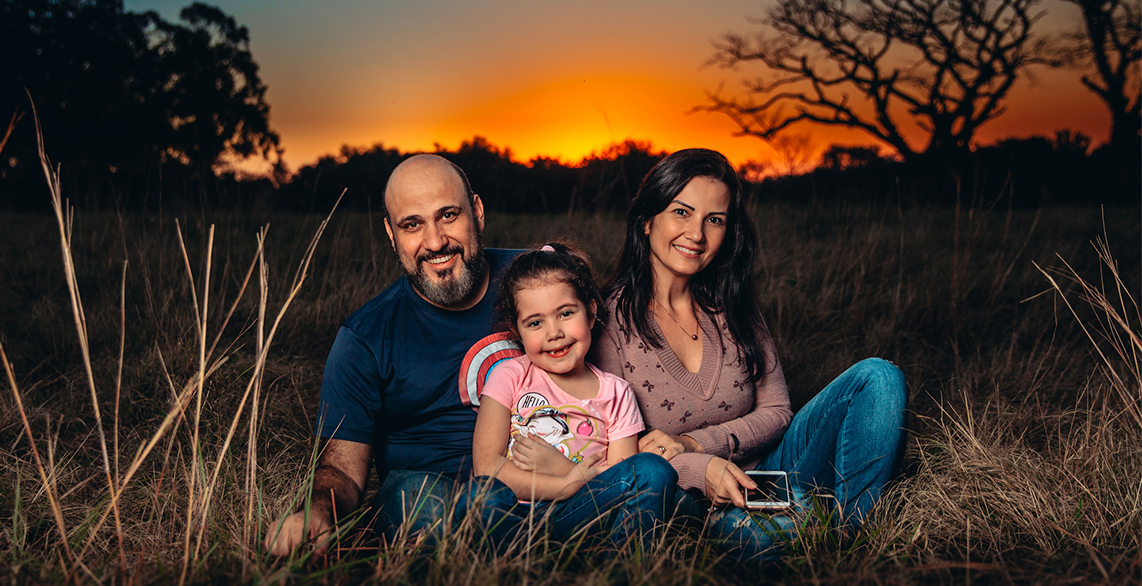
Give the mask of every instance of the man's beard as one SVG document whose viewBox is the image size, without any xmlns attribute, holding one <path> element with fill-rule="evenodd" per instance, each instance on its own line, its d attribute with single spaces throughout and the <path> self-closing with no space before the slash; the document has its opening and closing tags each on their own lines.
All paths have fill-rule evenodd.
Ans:
<svg viewBox="0 0 1142 586">
<path fill-rule="evenodd" d="M 469 258 L 461 246 L 452 246 L 440 251 L 422 255 L 415 259 L 415 271 L 410 271 L 404 262 L 400 263 L 402 270 L 412 286 L 416 290 L 433 304 L 446 308 L 466 305 L 474 297 L 488 272 L 488 264 L 479 238 L 477 236 L 475 253 Z M 452 278 L 449 272 L 446 279 L 431 280 L 425 267 L 430 257 L 458 253 L 461 263 L 461 270 L 458 277 Z"/>
</svg>

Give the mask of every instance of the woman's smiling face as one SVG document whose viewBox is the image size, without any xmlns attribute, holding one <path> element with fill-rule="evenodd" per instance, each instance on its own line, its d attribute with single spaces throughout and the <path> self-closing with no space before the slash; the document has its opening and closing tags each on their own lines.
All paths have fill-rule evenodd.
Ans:
<svg viewBox="0 0 1142 586">
<path fill-rule="evenodd" d="M 708 177 L 696 177 L 689 182 L 667 206 L 664 210 L 650 219 L 644 228 L 649 240 L 651 266 L 657 282 L 673 277 L 689 278 L 705 269 L 717 254 L 726 236 L 730 195 L 728 187 L 721 181 Z"/>
</svg>

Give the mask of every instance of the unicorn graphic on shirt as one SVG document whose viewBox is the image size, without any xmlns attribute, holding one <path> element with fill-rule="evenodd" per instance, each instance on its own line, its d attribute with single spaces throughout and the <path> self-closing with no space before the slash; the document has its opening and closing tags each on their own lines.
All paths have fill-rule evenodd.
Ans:
<svg viewBox="0 0 1142 586">
<path fill-rule="evenodd" d="M 539 437 L 554 447 L 566 457 L 572 458 L 572 452 L 568 443 L 575 438 L 571 432 L 567 417 L 558 409 L 550 405 L 546 399 L 537 393 L 532 392 L 524 395 L 517 403 L 517 411 L 512 416 L 513 435 L 518 434 L 526 437 L 531 436 Z M 511 450 L 515 442 L 514 436 L 509 442 L 508 454 L 511 458 Z"/>
</svg>

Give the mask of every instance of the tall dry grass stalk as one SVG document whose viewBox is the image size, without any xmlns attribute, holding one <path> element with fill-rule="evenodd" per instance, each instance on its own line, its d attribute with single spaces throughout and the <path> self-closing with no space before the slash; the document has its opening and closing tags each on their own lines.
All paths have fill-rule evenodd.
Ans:
<svg viewBox="0 0 1142 586">
<path fill-rule="evenodd" d="M 1064 258 L 1060 257 L 1065 269 L 1044 270 L 1036 264 L 1076 319 L 1100 360 L 1102 369 L 1107 375 L 1107 383 L 1121 410 L 1118 415 L 1128 417 L 1138 429 L 1142 428 L 1142 318 L 1137 301 L 1121 274 L 1118 264 L 1111 252 L 1107 238 L 1097 238 L 1093 245 L 1104 270 L 1098 283 L 1087 282 Z M 1078 289 L 1077 297 L 1092 309 L 1090 324 L 1085 311 L 1081 314 L 1071 302 L 1069 292 L 1060 285 L 1055 276 L 1065 279 Z"/>
<path fill-rule="evenodd" d="M 257 234 L 257 250 L 236 297 L 208 347 L 208 334 L 214 226 L 208 227 L 200 304 L 192 266 L 181 229 L 176 220 L 176 233 L 190 291 L 196 334 L 196 372 L 179 390 L 167 376 L 173 400 L 165 418 L 148 440 L 139 445 L 125 472 L 121 472 L 119 462 L 119 407 L 125 342 L 127 263 L 123 264 L 120 293 L 119 359 L 115 377 L 112 443 L 114 458 L 109 452 L 91 354 L 87 323 L 72 253 L 73 211 L 62 196 L 58 169 L 53 168 L 46 155 L 37 120 L 40 158 L 49 188 L 62 251 L 64 273 L 102 460 L 102 468 L 106 481 L 106 505 L 94 505 L 82 527 L 69 528 L 65 520 L 63 498 L 57 488 L 57 466 L 50 438 L 47 462 L 41 456 L 16 377 L 2 345 L 0 355 L 29 446 L 60 535 L 58 545 L 64 550 L 67 581 L 79 580 L 81 575 L 92 580 L 101 580 L 84 561 L 109 516 L 113 516 L 121 576 L 130 570 L 124 545 L 126 538 L 119 508 L 124 493 L 158 442 L 183 418 L 190 403 L 194 403 L 189 432 L 190 456 L 186 479 L 186 509 L 181 551 L 180 584 L 192 579 L 202 550 L 221 470 L 250 396 L 258 403 L 268 352 L 283 317 L 305 283 L 318 243 L 341 199 L 337 201 L 327 217 L 320 223 L 300 261 L 287 294 L 267 333 L 265 315 L 269 300 L 268 272 L 264 257 L 267 226 Z M 221 337 L 239 304 L 255 267 L 261 268 L 255 361 L 250 378 L 211 469 L 203 452 L 202 421 L 206 382 L 229 358 L 213 356 Z M 242 532 L 245 548 L 255 549 L 258 531 L 255 522 L 258 419 L 256 407 L 248 425 L 251 441 L 247 447 L 246 512 Z M 78 555 L 70 546 L 78 530 L 87 536 Z M 162 467 L 167 470 L 171 448 L 175 445 L 172 437 Z"/>
<path fill-rule="evenodd" d="M 201 551 L 207 515 L 223 464 L 225 455 L 229 449 L 249 399 L 253 392 L 255 409 L 260 397 L 258 393 L 265 369 L 267 354 L 284 316 L 305 282 L 317 245 L 341 199 L 339 198 L 326 218 L 319 226 L 297 269 L 291 287 L 268 332 L 264 332 L 267 280 L 264 260 L 259 256 L 261 295 L 258 306 L 257 352 L 253 372 L 246 386 L 221 447 L 202 501 L 202 512 L 195 549 L 196 554 Z M 247 453 L 249 487 L 256 478 L 257 455 L 255 442 L 250 443 Z M 249 423 L 250 436 L 256 438 L 257 428 L 256 410 Z M 265 228 L 258 236 L 258 255 L 264 255 Z M 246 510 L 252 511 L 254 501 L 248 500 Z M 246 536 L 251 534 L 251 527 L 246 526 L 243 531 Z M 247 499 L 253 499 L 254 491 L 247 492 Z M 247 521 L 252 520 L 252 513 L 247 513 Z"/>
<path fill-rule="evenodd" d="M 106 482 L 110 494 L 111 508 L 114 514 L 122 561 L 125 565 L 125 554 L 122 554 L 122 526 L 118 507 L 117 482 L 112 476 L 112 471 L 94 374 L 91 365 L 91 358 L 86 319 L 75 274 L 75 267 L 71 252 L 71 240 L 73 221 L 72 210 L 62 198 L 58 169 L 53 170 L 45 151 L 39 121 L 33 105 L 32 113 L 36 123 L 38 153 L 49 187 L 52 207 L 57 223 L 68 291 L 93 411 Z M 79 567 L 83 567 L 81 557 L 74 562 Z M 33 436 L 28 437 L 30 442 Z"/>
</svg>

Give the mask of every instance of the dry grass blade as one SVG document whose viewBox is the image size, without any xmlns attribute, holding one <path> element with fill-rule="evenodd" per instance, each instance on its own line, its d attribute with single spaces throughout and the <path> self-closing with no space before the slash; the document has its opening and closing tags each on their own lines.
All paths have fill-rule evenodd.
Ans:
<svg viewBox="0 0 1142 586">
<path fill-rule="evenodd" d="M 191 286 L 192 299 L 195 310 L 195 321 L 198 344 L 198 356 L 197 383 L 194 388 L 195 405 L 191 441 L 191 470 L 188 476 L 189 480 L 185 528 L 183 540 L 183 552 L 182 567 L 179 583 L 185 584 L 192 561 L 191 537 L 194 531 L 196 514 L 198 483 L 201 473 L 200 439 L 203 391 L 206 378 L 206 332 L 209 304 L 209 283 L 213 253 L 214 225 L 208 229 L 206 261 L 203 277 L 203 289 L 202 302 L 200 307 L 195 289 L 193 273 L 180 226 L 177 231 L 180 250 Z"/>
<path fill-rule="evenodd" d="M 222 321 L 218 331 L 210 347 L 206 352 L 207 357 L 212 357 L 226 329 L 244 294 L 254 270 L 259 264 L 262 254 L 260 253 L 255 255 L 255 257 L 248 268 L 241 285 L 230 308 Z"/>
<path fill-rule="evenodd" d="M 1035 263 L 1036 268 L 1045 276 L 1062 299 L 1101 359 L 1101 365 L 1108 374 L 1123 413 L 1129 416 L 1142 429 L 1142 340 L 1136 331 L 1142 323 L 1142 314 L 1135 299 L 1122 279 L 1117 265 L 1105 240 L 1097 239 L 1094 246 L 1103 265 L 1113 278 L 1110 285 L 1118 298 L 1117 303 L 1104 290 L 1105 284 L 1100 288 L 1083 279 L 1073 267 L 1060 257 L 1066 269 L 1045 270 Z M 1093 332 L 1070 301 L 1067 293 L 1051 274 L 1056 273 L 1079 287 L 1078 297 L 1094 310 L 1098 330 Z M 1104 343 L 1110 346 L 1109 353 L 1103 349 Z"/>
<path fill-rule="evenodd" d="M 115 494 L 117 499 L 133 480 L 145 461 L 160 441 L 174 425 L 176 421 L 183 419 L 185 409 L 199 386 L 197 376 L 190 378 L 179 392 L 176 388 L 168 373 L 165 380 L 174 395 L 171 406 L 157 429 L 148 440 L 141 444 L 123 476 L 119 479 L 119 487 Z M 79 557 L 81 559 L 94 543 L 99 531 L 111 513 L 113 508 L 107 507 L 92 525 Z M 206 374 L 208 378 L 227 361 L 223 358 L 215 362 Z M 173 443 L 168 446 L 167 458 L 169 458 L 169 450 L 173 447 Z M 164 363 L 163 367 L 164 373 L 168 372 Z M 160 351 L 157 356 L 162 360 L 162 355 Z"/>
<path fill-rule="evenodd" d="M 268 351 L 283 317 L 300 291 L 306 279 L 311 262 L 319 241 L 344 195 L 343 191 L 324 220 L 320 224 L 310 242 L 295 275 L 290 291 L 278 312 L 263 344 L 261 341 L 261 327 L 259 326 L 259 346 L 253 373 L 240 401 L 219 452 L 214 469 L 206 486 L 202 498 L 202 512 L 195 549 L 196 556 L 200 550 L 205 532 L 206 522 L 205 516 L 218 481 L 225 455 L 229 449 L 247 403 L 253 390 L 258 387 L 263 376 Z M 264 317 L 266 298 L 263 296 L 259 304 L 260 317 Z M 264 253 L 264 232 L 259 237 L 259 254 Z"/>
<path fill-rule="evenodd" d="M 261 400 L 262 376 L 257 376 L 254 381 L 253 395 L 247 443 L 247 452 L 246 507 L 243 525 L 243 543 L 250 544 L 256 540 L 257 532 L 255 525 L 254 511 L 256 500 L 257 476 L 258 465 L 257 458 L 257 444 L 260 415 L 259 409 Z M 265 260 L 265 240 L 268 230 L 268 224 L 258 233 L 256 258 L 259 271 L 259 298 L 256 328 L 255 353 L 260 356 L 265 342 L 265 327 L 266 307 L 268 300 L 268 269 Z M 243 559 L 243 577 L 249 577 L 249 557 Z"/>
<path fill-rule="evenodd" d="M 0 341 L 0 360 L 3 364 L 7 378 L 15 400 L 17 409 L 23 425 L 23 431 L 32 452 L 33 456 L 42 485 L 48 496 L 49 502 L 68 564 L 73 565 L 76 559 L 71 550 L 69 536 L 63 516 L 59 499 L 56 494 L 55 483 L 49 476 L 38 451 L 13 371 L 3 347 Z"/>
<path fill-rule="evenodd" d="M 122 384 L 122 376 L 126 339 L 126 282 L 128 263 L 124 260 L 120 288 L 120 327 L 119 348 L 115 384 L 113 427 L 112 439 L 113 443 L 113 455 L 114 477 L 116 485 L 118 485 L 120 475 L 120 431 L 119 427 L 120 419 L 120 403 Z M 127 562 L 124 544 L 124 536 L 118 506 L 119 493 L 113 494 L 116 530 L 119 548 L 121 568 L 125 572 Z"/>
<path fill-rule="evenodd" d="M 11 136 L 11 135 L 19 121 L 24 114 L 17 109 L 13 113 L 8 123 L 5 131 L 3 137 L 0 137 L 0 152 L 3 152 L 4 148 Z"/>
<path fill-rule="evenodd" d="M 71 251 L 72 211 L 67 202 L 63 200 L 58 170 L 53 170 L 45 151 L 42 133 L 33 102 L 32 111 L 36 129 L 38 155 L 49 187 L 51 202 L 59 232 L 65 275 L 88 388 L 92 405 L 108 490 L 111 496 L 111 504 L 115 514 L 120 542 L 122 538 L 121 525 L 118 525 L 119 517 L 116 482 L 112 475 L 110 460 L 91 360 L 86 319 L 81 300 L 74 262 Z M 78 564 L 82 564 L 82 557 L 73 561 Z"/>
</svg>

